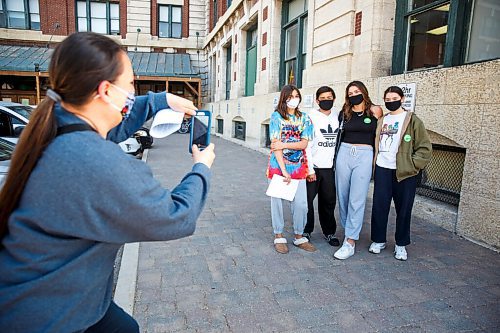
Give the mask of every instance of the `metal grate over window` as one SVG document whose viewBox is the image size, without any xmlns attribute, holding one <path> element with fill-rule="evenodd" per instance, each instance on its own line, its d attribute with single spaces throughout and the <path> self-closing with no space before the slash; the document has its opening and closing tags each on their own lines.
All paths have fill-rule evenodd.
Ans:
<svg viewBox="0 0 500 333">
<path fill-rule="evenodd" d="M 466 151 L 464 148 L 433 144 L 433 155 L 427 167 L 419 174 L 417 182 L 417 194 L 456 206 L 459 204 Z"/>
<path fill-rule="evenodd" d="M 234 125 L 234 138 L 239 139 L 244 141 L 246 136 L 246 123 L 241 121 L 233 121 Z"/>
</svg>

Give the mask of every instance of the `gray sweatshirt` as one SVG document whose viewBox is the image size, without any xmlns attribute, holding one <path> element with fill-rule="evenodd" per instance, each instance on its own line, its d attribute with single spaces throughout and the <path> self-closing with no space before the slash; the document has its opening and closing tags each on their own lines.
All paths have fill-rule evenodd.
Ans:
<svg viewBox="0 0 500 333">
<path fill-rule="evenodd" d="M 103 317 L 111 301 L 114 259 L 120 246 L 127 242 L 171 240 L 191 235 L 194 231 L 196 222 L 205 202 L 209 186 L 210 170 L 203 164 L 195 164 L 192 169 L 172 191 L 163 188 L 145 163 L 124 153 L 116 143 L 103 139 L 95 131 L 71 132 L 56 137 L 41 156 L 26 185 L 17 209 L 11 214 L 8 224 L 9 233 L 2 241 L 4 248 L 0 250 L 0 332 L 79 332 L 94 324 Z M 165 93 L 150 94 L 137 98 L 129 118 L 109 133 L 108 139 L 117 142 L 126 139 L 159 110 L 167 107 Z M 56 104 L 55 112 L 59 126 L 84 122 Z"/>
</svg>

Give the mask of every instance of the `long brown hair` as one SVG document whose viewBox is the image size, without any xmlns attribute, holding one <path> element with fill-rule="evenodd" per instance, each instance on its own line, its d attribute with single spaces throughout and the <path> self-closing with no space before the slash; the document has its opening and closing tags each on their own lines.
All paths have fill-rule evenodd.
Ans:
<svg viewBox="0 0 500 333">
<path fill-rule="evenodd" d="M 287 106 L 287 102 L 288 98 L 292 95 L 293 91 L 297 91 L 300 101 L 301 103 L 302 99 L 299 89 L 296 86 L 292 85 L 286 85 L 282 88 L 278 104 L 275 111 L 276 111 L 281 115 L 283 119 L 288 120 Z M 297 117 L 301 117 L 302 115 L 298 107 L 296 108 L 295 109 L 295 116 Z"/>
<path fill-rule="evenodd" d="M 353 112 L 352 109 L 353 105 L 350 103 L 348 93 L 350 87 L 355 86 L 360 90 L 362 94 L 365 107 L 363 113 L 367 116 L 373 116 L 373 113 L 370 108 L 374 105 L 369 96 L 368 91 L 365 85 L 360 81 L 351 81 L 347 86 L 345 90 L 345 100 L 342 111 L 343 111 L 344 119 L 349 120 L 352 116 Z"/>
<path fill-rule="evenodd" d="M 113 82 L 124 71 L 118 56 L 122 51 L 121 46 L 109 38 L 92 32 L 73 33 L 54 49 L 49 66 L 49 77 L 52 88 L 61 98 L 64 103 L 75 106 L 80 106 L 86 104 L 97 89 L 100 82 L 107 80 Z M 0 241 L 8 232 L 8 218 L 16 208 L 31 174 L 43 152 L 57 134 L 57 123 L 53 110 L 55 102 L 46 96 L 33 113 L 16 146 L 5 183 L 0 193 Z M 0 243 L 0 248 L 4 247 Z"/>
</svg>

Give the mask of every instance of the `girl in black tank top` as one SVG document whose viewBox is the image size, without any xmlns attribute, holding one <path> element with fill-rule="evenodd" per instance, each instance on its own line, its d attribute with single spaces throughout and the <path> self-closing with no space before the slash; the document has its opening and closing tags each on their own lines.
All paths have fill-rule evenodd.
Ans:
<svg viewBox="0 0 500 333">
<path fill-rule="evenodd" d="M 375 134 L 377 126 L 377 118 L 374 116 L 368 116 L 363 112 L 354 112 L 350 119 L 344 122 L 343 133 L 343 137 L 342 142 L 353 144 L 358 144 L 371 145 L 373 146 L 375 138 Z"/>
<path fill-rule="evenodd" d="M 378 117 L 382 115 L 382 111 L 380 107 L 373 105 L 368 95 L 368 91 L 363 83 L 358 81 L 353 81 L 346 88 L 344 106 L 340 116 L 340 143 L 337 147 L 335 166 L 335 173 L 337 193 L 341 223 L 345 230 L 345 238 L 342 247 L 333 254 L 336 259 L 347 259 L 355 253 L 355 241 L 358 240 L 363 222 L 366 199 L 372 172 L 373 150 Z"/>
</svg>

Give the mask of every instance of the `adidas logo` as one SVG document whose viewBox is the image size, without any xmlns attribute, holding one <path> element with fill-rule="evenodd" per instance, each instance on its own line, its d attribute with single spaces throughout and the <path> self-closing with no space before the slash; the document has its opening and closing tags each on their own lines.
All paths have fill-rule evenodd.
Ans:
<svg viewBox="0 0 500 333">
<path fill-rule="evenodd" d="M 334 140 L 336 137 L 338 133 L 338 129 L 337 128 L 334 132 L 332 129 L 331 125 L 329 123 L 326 131 L 325 129 L 320 129 L 320 131 L 327 140 Z"/>
</svg>

